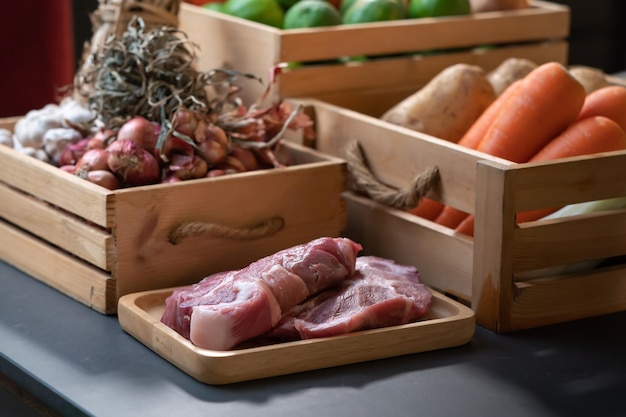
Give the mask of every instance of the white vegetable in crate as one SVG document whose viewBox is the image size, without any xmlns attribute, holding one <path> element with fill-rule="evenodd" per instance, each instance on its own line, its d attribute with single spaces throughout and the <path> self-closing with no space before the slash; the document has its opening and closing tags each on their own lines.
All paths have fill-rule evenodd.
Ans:
<svg viewBox="0 0 626 417">
<path fill-rule="evenodd" d="M 62 151 L 68 144 L 77 142 L 82 139 L 82 134 L 76 130 L 71 128 L 66 128 L 53 128 L 46 131 L 43 137 L 43 149 L 48 156 L 51 162 L 56 165 L 60 165 L 60 159 Z"/>
<path fill-rule="evenodd" d="M 4 145 L 13 148 L 13 134 L 10 130 L 2 128 L 0 128 L 0 145 Z"/>
<path fill-rule="evenodd" d="M 21 153 L 37 159 L 44 162 L 50 162 L 48 156 L 45 151 L 41 148 L 27 147 L 22 147 L 17 150 Z"/>
<path fill-rule="evenodd" d="M 97 117 L 96 113 L 74 99 L 70 97 L 63 100 L 60 104 L 60 108 L 59 109 L 61 118 L 65 127 L 73 127 L 71 128 L 79 127 L 92 130 L 94 129 L 94 121 Z"/>
<path fill-rule="evenodd" d="M 41 149 L 43 146 L 43 137 L 49 129 L 62 127 L 62 119 L 61 119 L 58 105 L 50 104 L 38 110 L 31 110 L 15 124 L 14 140 L 18 143 L 20 148 L 30 148 Z"/>
</svg>

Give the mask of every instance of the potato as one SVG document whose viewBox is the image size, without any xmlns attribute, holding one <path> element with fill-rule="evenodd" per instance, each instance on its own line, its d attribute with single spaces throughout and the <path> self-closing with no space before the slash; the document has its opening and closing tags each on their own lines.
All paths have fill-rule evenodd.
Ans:
<svg viewBox="0 0 626 417">
<path fill-rule="evenodd" d="M 390 109 L 381 116 L 382 120 L 449 141 L 457 142 L 480 115 L 495 99 L 495 93 L 483 69 L 477 66 L 466 64 L 456 64 L 446 68 L 438 74 L 422 88 Z"/>
<path fill-rule="evenodd" d="M 497 67 L 487 74 L 488 79 L 494 89 L 496 96 L 500 95 L 507 87 L 515 81 L 524 77 L 534 69 L 537 67 L 537 64 L 530 60 L 522 58 L 517 58 L 513 57 L 505 60 Z"/>
<path fill-rule="evenodd" d="M 570 74 L 582 84 L 587 94 L 600 88 L 608 86 L 610 84 L 606 77 L 606 74 L 601 70 L 596 68 L 580 65 L 575 66 L 570 66 L 569 69 Z"/>
<path fill-rule="evenodd" d="M 474 13 L 497 11 L 514 10 L 526 8 L 530 7 L 529 0 L 470 0 L 471 10 Z"/>
</svg>

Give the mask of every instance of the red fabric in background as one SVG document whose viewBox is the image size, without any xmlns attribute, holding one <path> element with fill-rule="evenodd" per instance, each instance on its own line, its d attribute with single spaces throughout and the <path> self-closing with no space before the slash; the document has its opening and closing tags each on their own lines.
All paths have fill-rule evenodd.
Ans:
<svg viewBox="0 0 626 417">
<path fill-rule="evenodd" d="M 47 104 L 58 101 L 60 88 L 72 83 L 75 69 L 73 21 L 71 0 L 0 0 L 0 117 L 19 116 L 31 110 L 40 108 Z"/>
</svg>

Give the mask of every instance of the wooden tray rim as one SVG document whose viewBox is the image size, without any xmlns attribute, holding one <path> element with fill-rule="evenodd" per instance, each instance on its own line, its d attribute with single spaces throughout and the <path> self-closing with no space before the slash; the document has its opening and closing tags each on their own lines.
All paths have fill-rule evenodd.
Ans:
<svg viewBox="0 0 626 417">
<path fill-rule="evenodd" d="M 119 323 L 123 330 L 138 340 L 151 350 L 183 371 L 203 383 L 218 385 L 331 367 L 458 346 L 469 343 L 475 333 L 475 319 L 473 310 L 464 304 L 460 303 L 429 287 L 433 295 L 433 303 L 442 303 L 445 308 L 455 311 L 450 316 L 434 318 L 398 326 L 360 331 L 338 336 L 281 343 L 271 345 L 222 351 L 210 350 L 197 347 L 188 340 L 164 324 L 156 317 L 138 304 L 145 297 L 159 296 L 164 300 L 177 287 L 128 294 L 120 297 L 117 311 Z M 397 353 L 385 354 L 384 349 L 411 335 L 415 336 L 416 332 L 430 337 L 425 346 L 418 342 L 413 348 Z M 379 337 L 385 335 L 386 342 L 365 350 L 369 353 L 356 359 L 337 351 L 338 346 L 351 346 L 359 350 L 369 337 Z M 230 372 L 231 366 L 248 360 L 264 368 L 238 374 Z M 319 356 L 316 363 L 302 359 L 311 349 L 318 349 Z M 177 358 L 172 356 L 173 346 L 182 351 L 187 358 Z M 203 369 L 196 369 L 191 363 L 199 364 Z M 134 326 L 132 322 L 137 319 L 140 325 Z"/>
</svg>

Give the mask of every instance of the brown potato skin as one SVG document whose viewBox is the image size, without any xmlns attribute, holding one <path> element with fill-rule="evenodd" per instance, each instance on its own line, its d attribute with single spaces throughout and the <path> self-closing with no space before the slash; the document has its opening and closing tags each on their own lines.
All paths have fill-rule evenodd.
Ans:
<svg viewBox="0 0 626 417">
<path fill-rule="evenodd" d="M 510 57 L 506 59 L 497 67 L 488 73 L 487 77 L 492 85 L 497 96 L 501 94 L 507 87 L 517 80 L 524 77 L 537 67 L 537 64 L 530 60 L 523 58 Z"/>
<path fill-rule="evenodd" d="M 581 83 L 585 89 L 585 92 L 588 94 L 603 87 L 610 85 L 606 77 L 606 74 L 601 70 L 596 68 L 580 65 L 576 65 L 568 68 L 571 75 Z"/>
<path fill-rule="evenodd" d="M 494 100 L 496 96 L 484 70 L 480 67 L 468 64 L 456 64 L 446 68 L 435 76 L 429 83 L 390 109 L 381 116 L 382 120 L 452 142 L 457 142 L 481 114 Z"/>
</svg>

